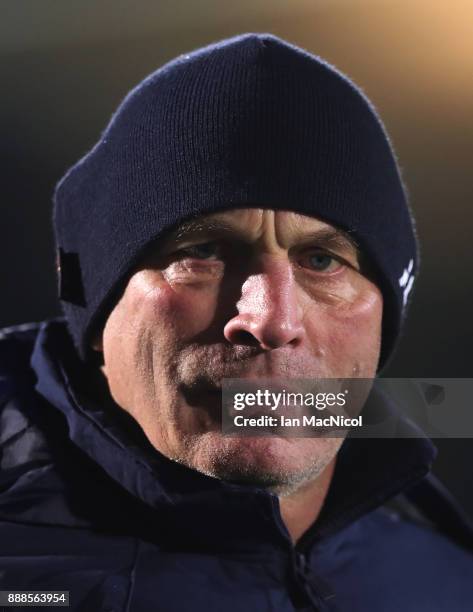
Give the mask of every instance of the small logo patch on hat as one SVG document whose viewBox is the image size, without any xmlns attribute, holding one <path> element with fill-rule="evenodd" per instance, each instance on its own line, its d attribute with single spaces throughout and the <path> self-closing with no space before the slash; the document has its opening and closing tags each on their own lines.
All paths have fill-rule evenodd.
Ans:
<svg viewBox="0 0 473 612">
<path fill-rule="evenodd" d="M 58 279 L 58 291 L 60 299 L 79 306 L 86 306 L 81 271 L 78 253 L 66 252 L 59 246 L 57 250 L 56 260 Z"/>
<path fill-rule="evenodd" d="M 409 262 L 408 266 L 404 269 L 403 273 L 399 279 L 399 284 L 402 289 L 403 287 L 403 306 L 405 306 L 407 302 L 408 296 L 412 288 L 414 280 L 414 275 L 413 271 L 414 261 L 412 258 Z"/>
</svg>

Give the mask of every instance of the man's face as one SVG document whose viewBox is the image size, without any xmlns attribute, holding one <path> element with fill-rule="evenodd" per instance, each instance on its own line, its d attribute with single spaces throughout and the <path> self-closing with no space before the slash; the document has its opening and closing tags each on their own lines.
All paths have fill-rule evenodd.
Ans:
<svg viewBox="0 0 473 612">
<path fill-rule="evenodd" d="M 239 209 L 201 217 L 182 226 L 150 252 L 133 273 L 122 296 L 108 318 L 98 347 L 104 351 L 104 370 L 113 399 L 137 420 L 153 446 L 165 455 L 198 470 L 220 478 L 250 482 L 279 491 L 290 490 L 316 477 L 337 454 L 342 438 L 230 437 L 222 435 L 219 417 L 220 391 L 223 378 L 374 378 L 380 350 L 382 299 L 379 289 L 361 272 L 357 248 L 343 232 L 320 220 L 292 212 L 263 209 Z"/>
</svg>

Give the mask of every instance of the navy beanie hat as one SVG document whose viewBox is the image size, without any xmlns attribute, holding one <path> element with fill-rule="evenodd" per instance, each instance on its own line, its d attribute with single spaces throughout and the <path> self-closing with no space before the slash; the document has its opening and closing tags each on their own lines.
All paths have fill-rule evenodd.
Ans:
<svg viewBox="0 0 473 612">
<path fill-rule="evenodd" d="M 321 59 L 270 34 L 244 34 L 180 56 L 146 78 L 125 97 L 99 141 L 60 181 L 55 192 L 54 222 L 58 256 L 59 292 L 71 335 L 82 358 L 87 360 L 91 335 L 100 328 L 119 297 L 127 279 L 146 247 L 164 231 L 190 217 L 234 208 L 253 206 L 293 211 L 320 218 L 349 232 L 370 262 L 384 299 L 382 342 L 380 367 L 384 366 L 398 338 L 418 264 L 418 251 L 414 227 L 396 160 L 384 128 L 371 103 L 350 80 Z"/>
</svg>

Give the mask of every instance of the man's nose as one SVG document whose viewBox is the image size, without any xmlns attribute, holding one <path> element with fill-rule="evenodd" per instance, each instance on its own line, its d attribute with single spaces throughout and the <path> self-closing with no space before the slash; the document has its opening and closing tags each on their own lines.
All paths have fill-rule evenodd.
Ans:
<svg viewBox="0 0 473 612">
<path fill-rule="evenodd" d="M 295 281 L 290 264 L 286 262 L 263 262 L 257 274 L 250 275 L 243 283 L 241 297 L 237 304 L 238 313 L 224 326 L 224 337 L 233 344 L 245 344 L 258 345 L 265 350 L 269 350 L 289 345 L 297 346 L 302 340 L 304 332 L 302 317 L 302 310 L 299 300 L 298 287 Z"/>
</svg>

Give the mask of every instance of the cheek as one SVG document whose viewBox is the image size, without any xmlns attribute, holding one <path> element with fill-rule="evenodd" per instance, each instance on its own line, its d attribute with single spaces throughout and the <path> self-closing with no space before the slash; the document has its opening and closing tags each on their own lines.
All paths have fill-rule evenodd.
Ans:
<svg viewBox="0 0 473 612">
<path fill-rule="evenodd" d="M 147 297 L 145 306 L 146 312 L 146 319 L 153 322 L 166 336 L 173 336 L 177 342 L 187 341 L 210 327 L 217 311 L 217 293 L 206 289 L 184 286 L 177 288 L 164 284 L 155 288 Z"/>
<path fill-rule="evenodd" d="M 204 291 L 186 287 L 173 288 L 155 273 L 141 272 L 131 278 L 123 295 L 108 318 L 103 334 L 104 368 L 112 394 L 116 402 L 124 408 L 133 413 L 133 406 L 148 404 L 155 391 L 155 377 L 158 370 L 163 381 L 167 380 L 180 348 L 184 343 L 207 327 L 212 319 L 215 296 Z"/>
<path fill-rule="evenodd" d="M 375 374 L 380 347 L 382 312 L 382 295 L 376 287 L 372 286 L 361 292 L 352 301 L 343 301 L 337 304 L 323 305 L 317 304 L 313 305 L 310 321 L 311 336 L 314 343 L 321 346 L 328 362 L 337 370 L 341 367 L 351 375 L 371 377 Z"/>
<path fill-rule="evenodd" d="M 174 283 L 169 283 L 161 273 L 152 271 L 143 271 L 132 278 L 122 301 L 121 305 L 125 328 L 131 325 L 135 326 L 135 334 L 146 333 L 154 337 L 154 342 L 160 344 L 184 341 L 204 330 L 212 323 L 216 309 L 218 292 L 214 289 L 206 286 Z"/>
</svg>

